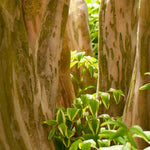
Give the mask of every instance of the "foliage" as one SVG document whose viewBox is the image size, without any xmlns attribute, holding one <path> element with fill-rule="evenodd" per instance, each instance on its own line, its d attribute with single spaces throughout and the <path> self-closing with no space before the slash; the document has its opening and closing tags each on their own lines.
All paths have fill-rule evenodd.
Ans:
<svg viewBox="0 0 150 150">
<path fill-rule="evenodd" d="M 99 26 L 98 28 L 99 22 L 98 16 L 99 14 L 99 10 L 100 0 L 86 0 L 87 6 L 88 6 L 89 20 L 89 25 L 91 38 L 93 50 L 94 52 L 94 57 L 97 58 L 98 56 L 97 57 L 98 53 L 98 30 Z"/>
<path fill-rule="evenodd" d="M 85 56 L 85 52 L 80 52 L 74 51 L 72 52 L 71 53 L 71 59 L 70 68 L 71 68 L 76 65 L 77 65 L 78 68 L 83 68 L 81 69 L 83 74 L 80 77 L 80 79 L 79 79 L 72 74 L 70 74 L 71 78 L 73 78 L 76 82 L 78 85 L 81 81 L 82 83 L 83 78 L 83 75 L 86 71 L 90 71 L 89 72 L 92 78 L 93 77 L 97 79 L 98 77 L 98 60 L 96 58 L 89 56 Z M 95 88 L 96 90 L 96 87 L 92 85 L 88 85 L 90 86 L 84 87 L 82 90 L 81 88 L 78 94 L 79 96 L 85 91 L 90 88 Z"/>
<path fill-rule="evenodd" d="M 112 92 L 117 104 L 119 102 L 121 94 L 123 95 L 122 91 L 113 89 L 110 89 L 110 91 L 106 93 L 107 92 L 99 92 L 100 100 L 96 99 L 96 94 L 91 95 L 91 94 L 82 95 L 78 98 L 75 98 L 73 103 L 71 107 L 66 109 L 62 107 L 58 108 L 56 112 L 55 120 L 49 120 L 42 123 L 52 126 L 48 139 L 51 140 L 55 140 L 60 149 L 61 144 L 61 149 L 72 150 L 79 150 L 77 149 L 86 150 L 94 149 L 105 150 L 121 150 L 119 149 L 129 150 L 131 149 L 136 150 L 137 147 L 134 141 L 134 137 L 138 137 L 143 139 L 150 144 L 150 131 L 144 131 L 138 126 L 133 126 L 128 129 L 124 123 L 123 124 L 120 117 L 115 119 L 111 117 L 107 114 L 100 114 L 99 112 L 102 102 L 106 107 L 107 110 L 109 107 L 110 95 Z"/>
<path fill-rule="evenodd" d="M 88 70 L 90 73 L 91 77 L 93 77 L 97 78 L 98 76 L 98 60 L 93 57 L 89 56 L 85 56 L 85 52 L 80 52 L 74 51 L 72 52 L 71 53 L 71 59 L 70 68 L 71 68 L 77 64 L 78 68 L 83 67 L 83 71 L 82 69 L 83 74 Z"/>
<path fill-rule="evenodd" d="M 149 83 L 147 84 L 146 84 L 140 87 L 140 90 L 145 90 L 150 89 L 150 83 Z M 146 72 L 145 75 L 150 75 L 150 72 Z"/>
</svg>

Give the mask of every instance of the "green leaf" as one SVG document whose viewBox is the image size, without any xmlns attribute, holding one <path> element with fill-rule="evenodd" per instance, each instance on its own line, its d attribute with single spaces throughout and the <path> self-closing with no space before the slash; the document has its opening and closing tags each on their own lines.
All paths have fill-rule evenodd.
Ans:
<svg viewBox="0 0 150 150">
<path fill-rule="evenodd" d="M 88 67 L 91 77 L 93 77 L 94 71 L 93 67 L 91 65 Z"/>
<path fill-rule="evenodd" d="M 87 86 L 80 91 L 78 95 L 80 96 L 81 94 L 90 88 L 92 88 L 96 89 L 96 87 L 91 85 L 89 86 Z"/>
<path fill-rule="evenodd" d="M 88 124 L 85 124 L 83 127 L 83 133 L 86 134 L 92 134 L 91 130 L 90 129 Z"/>
<path fill-rule="evenodd" d="M 111 87 L 109 91 L 112 92 L 113 92 L 113 94 L 116 104 L 118 104 L 120 100 L 120 95 L 124 96 L 123 92 L 120 90 L 116 90 L 112 88 Z"/>
<path fill-rule="evenodd" d="M 105 92 L 99 92 L 100 96 L 101 96 L 102 100 L 103 103 L 107 110 L 109 107 L 110 94 Z"/>
<path fill-rule="evenodd" d="M 60 123 L 62 124 L 58 125 L 58 128 L 61 134 L 65 137 L 69 136 L 68 135 L 67 131 L 67 127 L 65 123 Z"/>
<path fill-rule="evenodd" d="M 150 144 L 150 131 L 144 131 L 145 136 L 146 135 L 149 142 Z"/>
<path fill-rule="evenodd" d="M 79 62 L 85 55 L 85 52 L 79 52 L 76 54 L 76 58 L 78 59 Z"/>
<path fill-rule="evenodd" d="M 104 121 L 108 120 L 107 121 L 112 118 L 107 114 L 102 114 L 97 117 L 105 119 L 104 120 Z"/>
<path fill-rule="evenodd" d="M 67 130 L 67 138 L 72 138 L 70 137 L 74 136 L 75 132 L 70 130 Z"/>
<path fill-rule="evenodd" d="M 135 149 L 137 149 L 136 143 L 135 142 L 130 132 L 128 132 L 127 135 L 128 140 Z"/>
<path fill-rule="evenodd" d="M 71 68 L 79 62 L 77 61 L 72 61 L 70 64 L 70 68 Z"/>
<path fill-rule="evenodd" d="M 64 145 L 66 145 L 64 146 L 68 148 L 70 145 L 70 138 L 63 138 L 63 140 L 62 140 Z"/>
<path fill-rule="evenodd" d="M 64 123 L 66 123 L 66 120 L 64 112 L 60 109 L 59 109 L 57 113 L 56 119 L 59 124 Z"/>
<path fill-rule="evenodd" d="M 81 133 L 83 128 L 83 126 L 84 125 L 80 124 L 76 126 L 76 129 L 77 133 Z"/>
<path fill-rule="evenodd" d="M 92 99 L 93 99 L 93 95 L 89 94 L 84 94 L 86 95 L 81 95 L 81 100 L 84 106 L 85 106 L 89 104 L 89 100 Z"/>
<path fill-rule="evenodd" d="M 86 140 L 81 143 L 79 143 L 79 148 L 82 150 L 90 150 L 91 147 L 95 147 L 96 146 L 96 142 L 92 139 L 88 140 Z"/>
<path fill-rule="evenodd" d="M 114 146 L 106 147 L 102 147 L 98 150 L 123 150 L 123 145 L 116 145 Z"/>
<path fill-rule="evenodd" d="M 127 130 L 127 128 L 125 124 L 121 122 L 117 121 L 107 121 L 109 122 L 105 122 L 100 125 L 102 126 L 110 124 L 113 124 L 120 127 L 117 131 L 111 134 L 110 139 L 114 139 L 120 137 L 121 136 L 122 138 L 125 134 L 126 136 Z M 101 134 L 100 133 L 100 135 L 101 135 Z"/>
<path fill-rule="evenodd" d="M 88 134 L 90 133 L 82 135 L 81 139 L 84 140 L 94 139 L 96 137 L 92 134 Z"/>
<path fill-rule="evenodd" d="M 73 101 L 74 104 L 81 104 L 81 98 L 74 98 Z"/>
<path fill-rule="evenodd" d="M 122 127 L 126 129 L 127 131 L 127 126 L 122 122 L 121 121 L 117 121 L 111 120 L 112 121 L 108 121 L 101 124 L 101 126 L 104 126 L 109 124 L 113 124 L 119 127 Z"/>
<path fill-rule="evenodd" d="M 56 125 L 57 123 L 57 121 L 55 120 L 46 120 L 48 121 L 43 121 L 42 124 L 52 125 Z"/>
<path fill-rule="evenodd" d="M 79 144 L 79 143 L 83 141 L 79 139 L 73 143 L 72 144 L 70 148 L 68 149 L 71 150 L 78 150 Z"/>
<path fill-rule="evenodd" d="M 120 94 L 116 91 L 114 91 L 113 94 L 115 100 L 118 105 L 120 98 Z"/>
<path fill-rule="evenodd" d="M 99 101 L 96 99 L 90 99 L 89 102 L 89 107 L 90 111 L 94 117 L 96 114 L 97 112 L 98 114 L 99 105 Z"/>
<path fill-rule="evenodd" d="M 145 141 L 150 142 L 149 139 L 150 138 L 146 135 L 141 127 L 136 125 L 137 126 L 133 126 L 129 128 L 129 132 L 136 134 L 133 136 L 136 137 L 140 137 L 144 139 Z"/>
<path fill-rule="evenodd" d="M 84 150 L 90 150 L 91 148 L 91 143 L 83 143 L 85 144 L 81 143 L 78 145 L 82 148 L 79 149 Z M 81 144 L 83 145 L 80 145 Z"/>
<path fill-rule="evenodd" d="M 79 80 L 72 74 L 70 74 L 70 77 L 76 81 L 77 83 L 78 84 L 79 84 Z"/>
<path fill-rule="evenodd" d="M 67 108 L 67 114 L 69 118 L 70 121 L 73 121 L 77 114 L 79 110 L 80 109 L 74 108 Z"/>
<path fill-rule="evenodd" d="M 150 89 L 150 83 L 149 83 L 147 84 L 146 84 L 140 87 L 140 90 L 145 90 Z"/>
<path fill-rule="evenodd" d="M 88 120 L 88 124 L 91 131 L 92 131 L 93 135 L 96 135 L 98 132 L 100 124 L 100 120 L 95 118 Z"/>
<path fill-rule="evenodd" d="M 53 137 L 55 133 L 55 127 L 53 127 L 49 134 L 48 139 L 48 140 L 52 140 Z"/>
<path fill-rule="evenodd" d="M 100 148 L 101 147 L 109 147 L 110 145 L 110 140 L 106 139 L 99 140 L 98 138 L 97 142 Z"/>
<path fill-rule="evenodd" d="M 103 131 L 97 135 L 101 138 L 110 138 L 112 135 L 113 134 L 117 131 L 115 130 L 105 130 Z"/>
<path fill-rule="evenodd" d="M 118 137 L 114 140 L 117 144 L 118 143 L 124 145 L 126 145 L 127 141 L 126 140 L 126 136 L 120 136 Z"/>
</svg>

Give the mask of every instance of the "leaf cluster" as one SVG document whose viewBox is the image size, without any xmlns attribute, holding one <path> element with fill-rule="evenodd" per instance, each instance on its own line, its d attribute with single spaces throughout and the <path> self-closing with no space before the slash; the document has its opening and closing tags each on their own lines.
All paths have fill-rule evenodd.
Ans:
<svg viewBox="0 0 150 150">
<path fill-rule="evenodd" d="M 60 148 L 59 142 L 64 149 L 75 150 L 87 150 L 94 149 L 103 150 L 107 149 L 111 150 L 120 149 L 124 149 L 126 150 L 131 149 L 135 150 L 137 149 L 136 145 L 134 141 L 134 137 L 138 137 L 142 138 L 150 144 L 150 131 L 144 131 L 138 126 L 133 126 L 128 129 L 124 123 L 123 124 L 120 117 L 115 119 L 111 117 L 107 114 L 100 114 L 99 112 L 102 102 L 108 110 L 109 106 L 110 96 L 111 92 L 117 104 L 118 103 L 121 95 L 123 95 L 122 91 L 113 89 L 110 89 L 109 93 L 105 92 L 99 92 L 99 96 L 101 97 L 101 100 L 97 99 L 94 94 L 90 94 L 82 95 L 78 98 L 75 98 L 73 103 L 71 107 L 66 109 L 62 107 L 58 108 L 55 115 L 55 120 L 48 120 L 43 122 L 43 124 L 51 125 L 51 130 L 48 139 L 56 141 L 56 145 L 59 145 L 59 150 Z"/>
<path fill-rule="evenodd" d="M 71 68 L 76 65 L 77 65 L 78 68 L 82 67 L 82 71 L 83 75 L 86 71 L 89 71 L 91 76 L 92 77 L 93 77 L 97 78 L 98 76 L 98 60 L 96 58 L 89 56 L 85 56 L 85 52 L 81 52 L 73 51 L 71 53 L 71 59 L 70 68 Z"/>
</svg>

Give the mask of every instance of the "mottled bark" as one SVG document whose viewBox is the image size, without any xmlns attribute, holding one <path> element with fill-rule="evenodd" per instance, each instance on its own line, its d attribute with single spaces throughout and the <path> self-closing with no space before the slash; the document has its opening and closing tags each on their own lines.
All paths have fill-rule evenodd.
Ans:
<svg viewBox="0 0 150 150">
<path fill-rule="evenodd" d="M 101 91 L 106 91 L 110 88 L 120 89 L 127 95 L 131 78 L 135 55 L 136 45 L 137 24 L 138 18 L 138 0 L 120 0 L 119 2 L 116 0 L 102 0 L 100 5 L 99 20 L 99 74 L 98 85 L 97 89 Z M 114 101 L 111 101 L 110 108 L 108 111 L 112 116 L 120 115 L 122 114 L 124 106 L 123 100 L 120 104 L 116 106 Z"/>
<path fill-rule="evenodd" d="M 143 0 L 141 1 L 140 14 L 139 22 L 138 35 L 137 52 L 135 65 L 131 83 L 129 93 L 126 104 L 123 117 L 123 120 L 128 127 L 132 125 L 140 125 L 143 129 L 144 130 L 150 130 L 150 110 L 149 112 L 150 107 L 150 103 L 149 98 L 150 98 L 150 94 L 149 90 L 141 91 L 139 89 L 142 85 L 149 82 L 150 78 L 146 76 L 144 76 L 144 73 L 150 71 L 150 1 L 148 0 Z M 139 147 L 138 149 L 143 149 L 144 143 L 143 141 L 137 141 L 137 143 Z"/>
<path fill-rule="evenodd" d="M 53 150 L 55 149 L 54 144 L 48 141 L 47 139 L 49 132 L 41 123 L 45 120 L 53 118 L 58 94 L 59 71 L 58 67 L 61 53 L 63 36 L 67 18 L 69 0 L 64 1 L 60 0 L 55 0 L 47 1 L 47 5 L 44 1 L 37 0 L 39 1 L 24 0 L 23 2 L 16 0 L 11 1 L 7 0 L 1 0 L 0 3 L 0 77 L 0 142 L 0 149 L 5 150 L 43 150 L 48 149 Z"/>
<path fill-rule="evenodd" d="M 68 38 L 70 42 L 69 46 L 71 51 L 77 50 L 77 52 L 85 52 L 86 56 L 87 55 L 93 56 L 90 34 L 88 20 L 88 14 L 87 5 L 85 1 L 86 0 L 72 0 L 70 4 L 69 14 L 67 26 L 67 29 L 69 37 Z M 79 85 L 77 85 L 76 81 L 73 80 L 73 82 L 75 90 L 76 96 L 78 93 L 80 87 L 81 89 L 89 85 L 96 85 L 96 79 L 92 78 L 89 73 L 88 71 L 83 75 L 82 70 L 82 68 L 78 69 L 77 70 L 77 66 L 72 69 L 72 74 L 79 80 L 80 80 L 82 75 L 84 80 L 80 81 Z M 96 90 L 94 89 L 90 90 L 86 92 L 93 92 Z"/>
</svg>

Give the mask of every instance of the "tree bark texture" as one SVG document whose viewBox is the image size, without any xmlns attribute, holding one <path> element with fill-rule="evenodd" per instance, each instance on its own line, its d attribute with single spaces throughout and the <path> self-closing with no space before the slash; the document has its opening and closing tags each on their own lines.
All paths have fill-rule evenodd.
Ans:
<svg viewBox="0 0 150 150">
<path fill-rule="evenodd" d="M 101 91 L 106 91 L 110 88 L 120 89 L 127 95 L 131 78 L 135 55 L 136 45 L 137 42 L 136 37 L 137 33 L 138 11 L 138 0 L 120 0 L 119 2 L 116 0 L 102 0 L 100 5 L 99 18 L 99 74 L 98 85 L 97 89 Z M 124 106 L 124 102 L 122 100 L 120 104 L 116 106 L 114 101 L 110 101 L 110 109 L 108 110 L 110 114 L 114 116 L 121 115 L 123 111 Z"/>
<path fill-rule="evenodd" d="M 75 98 L 75 94 L 73 85 L 70 75 L 71 70 L 70 67 L 71 52 L 69 47 L 69 43 L 68 36 L 69 36 L 67 30 L 66 30 L 64 35 L 63 42 L 62 52 L 61 55 L 60 65 L 59 69 L 60 67 L 59 84 L 59 93 L 57 105 L 58 107 L 62 106 L 66 108 L 71 106 L 72 102 L 73 104 L 73 99 Z"/>
<path fill-rule="evenodd" d="M 150 130 L 150 110 L 149 112 L 150 106 L 150 101 L 149 103 L 150 94 L 149 90 L 140 91 L 139 88 L 144 84 L 149 83 L 150 79 L 149 77 L 144 75 L 144 73 L 150 71 L 150 1 L 148 0 L 142 0 L 141 3 L 140 12 L 138 32 L 138 43 L 136 59 L 134 69 L 130 86 L 129 94 L 127 100 L 124 112 L 123 119 L 127 126 L 129 127 L 132 125 L 140 125 L 143 129 L 144 130 Z M 140 140 L 141 141 L 137 141 L 139 148 L 139 149 L 143 149 L 143 144 L 144 142 Z"/>
<path fill-rule="evenodd" d="M 0 3 L 0 77 L 0 145 L 0 149 L 5 150 L 43 150 L 47 149 L 54 150 L 55 148 L 54 144 L 48 141 L 47 139 L 49 132 L 48 128 L 41 125 L 42 121 L 53 118 L 58 94 L 59 70 L 59 63 L 62 47 L 62 41 L 68 14 L 69 0 L 49 0 L 45 1 L 39 0 L 23 0 L 25 1 L 17 0 L 1 0 Z"/>
<path fill-rule="evenodd" d="M 88 14 L 87 5 L 85 0 L 72 0 L 70 4 L 69 14 L 68 18 L 67 27 L 66 27 L 68 34 L 68 38 L 70 42 L 69 46 L 71 51 L 77 50 L 77 52 L 85 52 L 85 55 L 93 56 L 92 46 L 91 41 L 89 28 L 88 19 Z M 76 66 L 71 69 L 73 75 L 80 81 L 79 84 L 79 85 L 73 80 L 74 87 L 76 95 L 78 95 L 79 89 L 80 87 L 81 89 L 89 85 L 96 85 L 96 79 L 95 79 L 89 75 L 91 74 L 87 71 L 83 76 L 82 69 L 83 70 L 82 66 L 79 70 Z M 86 92 L 93 92 L 96 90 L 94 89 L 91 89 Z M 79 80 L 83 77 L 83 80 L 81 81 Z"/>
</svg>

